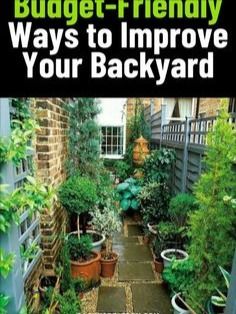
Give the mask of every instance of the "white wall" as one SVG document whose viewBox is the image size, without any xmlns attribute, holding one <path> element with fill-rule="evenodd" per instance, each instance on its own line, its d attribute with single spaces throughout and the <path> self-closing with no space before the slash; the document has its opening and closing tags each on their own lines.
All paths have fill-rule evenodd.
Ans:
<svg viewBox="0 0 236 314">
<path fill-rule="evenodd" d="M 99 98 L 101 110 L 101 112 L 98 116 L 98 124 L 102 126 L 118 126 L 125 125 L 125 117 L 124 106 L 126 102 L 127 98 Z"/>
</svg>

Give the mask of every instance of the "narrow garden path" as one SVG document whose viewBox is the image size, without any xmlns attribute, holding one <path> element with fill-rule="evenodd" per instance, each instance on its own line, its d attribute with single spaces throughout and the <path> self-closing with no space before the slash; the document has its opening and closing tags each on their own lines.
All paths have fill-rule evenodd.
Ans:
<svg viewBox="0 0 236 314">
<path fill-rule="evenodd" d="M 83 303 L 87 313 L 147 313 L 170 314 L 171 310 L 170 300 L 168 295 L 162 285 L 162 281 L 155 272 L 152 260 L 152 255 L 149 246 L 143 244 L 142 239 L 141 227 L 130 219 L 126 219 L 124 223 L 123 231 L 114 238 L 113 250 L 119 254 L 119 261 L 113 278 L 103 279 L 100 287 L 86 294 Z"/>
</svg>

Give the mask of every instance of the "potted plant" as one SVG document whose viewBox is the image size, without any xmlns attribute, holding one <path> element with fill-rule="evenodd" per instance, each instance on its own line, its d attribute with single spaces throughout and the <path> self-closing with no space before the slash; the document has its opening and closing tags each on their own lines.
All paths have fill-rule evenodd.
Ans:
<svg viewBox="0 0 236 314">
<path fill-rule="evenodd" d="M 80 277 L 84 278 L 87 281 L 92 281 L 96 283 L 100 280 L 100 272 L 101 268 L 100 263 L 101 254 L 98 252 L 92 251 L 92 241 L 90 235 L 82 235 L 79 237 L 74 234 L 69 234 L 66 244 L 68 248 L 69 258 L 70 256 L 71 271 L 71 275 L 73 279 Z"/>
<path fill-rule="evenodd" d="M 168 267 L 173 259 L 175 258 L 178 262 L 181 261 L 187 260 L 189 256 L 188 253 L 182 250 L 175 248 L 171 248 L 173 249 L 166 249 L 161 252 L 161 256 L 163 260 L 164 264 L 164 268 Z"/>
<path fill-rule="evenodd" d="M 207 310 L 208 314 L 219 314 L 217 313 L 223 314 L 226 306 L 227 297 L 227 293 L 224 293 L 218 289 L 216 289 L 218 295 L 215 295 L 210 298 L 207 303 Z M 225 282 L 226 289 L 224 290 L 228 290 L 230 285 L 230 274 L 225 269 L 220 266 L 220 270 L 224 278 Z"/>
<path fill-rule="evenodd" d="M 92 222 L 96 227 L 97 231 L 98 230 L 106 236 L 106 247 L 105 251 L 101 255 L 101 277 L 112 277 L 114 274 L 115 268 L 118 258 L 118 254 L 112 251 L 112 240 L 113 234 L 121 230 L 121 223 L 117 209 L 110 199 L 107 204 L 107 205 L 102 211 L 98 209 L 93 213 L 93 217 Z"/>
<path fill-rule="evenodd" d="M 77 235 L 79 239 L 81 232 L 82 234 L 89 233 L 94 241 L 92 245 L 94 250 L 99 251 L 103 242 L 105 241 L 105 237 L 94 230 L 90 231 L 87 230 L 86 225 L 88 218 L 88 213 L 92 212 L 98 200 L 96 185 L 92 180 L 87 177 L 83 177 L 79 175 L 71 176 L 67 181 L 65 181 L 62 185 L 59 190 L 59 195 L 60 201 L 63 207 L 68 211 L 70 215 L 76 214 L 77 218 L 77 230 L 72 233 Z M 82 226 L 82 233 L 80 230 L 80 219 Z"/>
<path fill-rule="evenodd" d="M 156 237 L 154 241 L 153 248 L 154 257 L 154 261 L 155 271 L 158 273 L 162 273 L 163 269 L 164 269 L 163 258 L 161 257 L 161 253 L 163 249 L 163 242 L 161 238 Z"/>
<path fill-rule="evenodd" d="M 162 275 L 163 279 L 168 285 L 171 291 L 172 296 L 171 303 L 175 314 L 185 314 L 190 313 L 190 308 L 185 299 L 186 287 L 191 285 L 194 280 L 194 273 L 195 269 L 194 264 L 191 260 L 187 260 L 180 263 L 177 260 L 173 259 L 169 266 L 165 268 Z"/>
<path fill-rule="evenodd" d="M 158 223 L 162 220 L 166 220 L 168 217 L 168 210 L 170 195 L 169 189 L 167 185 L 163 183 L 153 182 L 147 182 L 143 187 L 138 196 L 138 198 L 141 204 L 143 220 L 144 227 L 149 229 L 150 233 L 157 235 L 157 230 L 156 228 Z"/>
</svg>

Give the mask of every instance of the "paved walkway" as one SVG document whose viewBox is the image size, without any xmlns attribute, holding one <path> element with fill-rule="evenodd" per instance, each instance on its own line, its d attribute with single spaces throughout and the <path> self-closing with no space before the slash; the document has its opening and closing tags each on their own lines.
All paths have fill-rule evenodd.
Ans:
<svg viewBox="0 0 236 314">
<path fill-rule="evenodd" d="M 91 293 L 86 298 L 84 306 L 86 313 L 149 313 L 168 314 L 172 313 L 169 297 L 162 285 L 161 280 L 155 272 L 152 260 L 152 256 L 149 246 L 142 244 L 142 239 L 141 228 L 136 224 L 126 219 L 122 234 L 117 235 L 114 240 L 113 250 L 119 254 L 119 260 L 115 274 L 112 279 L 102 279 L 102 283 L 100 287 Z"/>
</svg>

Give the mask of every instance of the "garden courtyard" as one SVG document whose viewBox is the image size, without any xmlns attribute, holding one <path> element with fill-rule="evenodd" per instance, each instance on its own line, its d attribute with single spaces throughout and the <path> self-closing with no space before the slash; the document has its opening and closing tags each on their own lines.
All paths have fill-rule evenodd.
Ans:
<svg viewBox="0 0 236 314">
<path fill-rule="evenodd" d="M 106 100 L 109 111 L 105 120 L 100 118 L 102 107 L 98 100 L 92 98 L 56 99 L 0 99 L 0 106 L 0 278 L 0 314 L 30 314 L 125 313 L 194 314 L 235 313 L 236 261 L 235 251 L 236 245 L 236 151 L 235 114 L 231 113 L 227 101 L 223 99 L 217 116 L 205 117 L 168 118 L 168 114 L 186 113 L 186 99 L 163 105 L 155 112 L 139 98 L 135 100 L 133 113 L 127 117 L 127 108 L 121 103 L 121 110 L 111 110 L 111 104 Z M 115 118 L 111 125 L 112 111 Z"/>
</svg>

